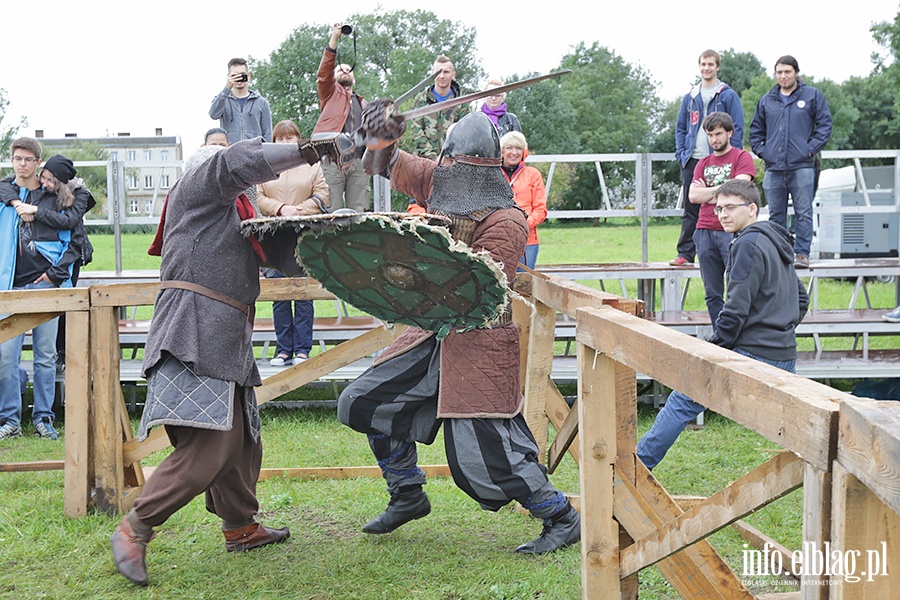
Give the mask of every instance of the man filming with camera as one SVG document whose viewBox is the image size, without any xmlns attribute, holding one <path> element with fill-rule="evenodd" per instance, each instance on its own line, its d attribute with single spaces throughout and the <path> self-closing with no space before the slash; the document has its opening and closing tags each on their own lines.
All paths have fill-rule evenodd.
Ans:
<svg viewBox="0 0 900 600">
<path fill-rule="evenodd" d="M 271 111 L 267 100 L 256 91 L 249 89 L 249 81 L 251 77 L 246 60 L 242 58 L 234 58 L 229 61 L 225 87 L 213 98 L 209 112 L 210 118 L 219 120 L 220 127 L 226 131 L 229 144 L 233 144 L 239 141 L 262 136 L 264 142 L 272 142 L 272 120 Z"/>
<path fill-rule="evenodd" d="M 341 36 L 352 34 L 352 26 L 335 22 L 317 73 L 317 89 L 321 113 L 312 133 L 353 133 L 360 127 L 362 110 L 367 104 L 363 97 L 354 93 L 355 79 L 352 65 L 338 63 L 337 46 Z M 343 171 L 330 161 L 323 161 L 324 176 L 329 187 L 332 207 L 343 207 L 363 212 L 370 207 L 369 177 L 364 171 L 361 159 L 364 148 L 360 147 L 355 158 L 349 167 Z"/>
</svg>

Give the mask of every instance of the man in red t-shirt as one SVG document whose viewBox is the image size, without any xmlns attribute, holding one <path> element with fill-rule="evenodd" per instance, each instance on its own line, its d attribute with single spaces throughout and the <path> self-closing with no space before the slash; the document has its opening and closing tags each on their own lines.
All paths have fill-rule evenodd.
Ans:
<svg viewBox="0 0 900 600">
<path fill-rule="evenodd" d="M 724 277 L 733 235 L 724 231 L 715 212 L 716 206 L 715 192 L 721 184 L 730 179 L 742 179 L 751 181 L 755 178 L 756 168 L 751 153 L 732 146 L 730 141 L 734 131 L 734 124 L 731 116 L 724 112 L 713 112 L 704 119 L 702 125 L 713 153 L 699 161 L 695 169 L 689 195 L 690 203 L 701 204 L 697 224 L 693 237 L 697 252 L 707 306 L 713 326 L 723 306 L 725 286 Z"/>
</svg>

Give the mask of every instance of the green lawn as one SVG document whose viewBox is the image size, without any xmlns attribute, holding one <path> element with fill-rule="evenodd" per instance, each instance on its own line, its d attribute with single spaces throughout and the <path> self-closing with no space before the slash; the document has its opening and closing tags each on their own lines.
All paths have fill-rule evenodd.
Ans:
<svg viewBox="0 0 900 600">
<path fill-rule="evenodd" d="M 383 509 L 388 499 L 381 479 L 302 481 L 280 478 L 264 481 L 258 486 L 263 522 L 292 528 L 292 537 L 287 544 L 242 555 L 226 555 L 216 519 L 204 509 L 203 498 L 198 498 L 164 524 L 148 552 L 151 587 L 138 590 L 114 572 L 107 539 L 120 517 L 96 513 L 80 519 L 63 518 L 63 475 L 53 471 L 33 473 L 0 472 L 0 598 L 88 598 L 243 599 L 296 598 L 322 600 L 368 599 L 477 600 L 569 600 L 580 597 L 580 547 L 576 546 L 550 556 L 526 558 L 515 554 L 513 548 L 539 534 L 541 524 L 509 507 L 494 513 L 483 511 L 448 479 L 434 477 L 427 487 L 434 513 L 384 537 L 362 534 L 362 524 Z M 704 428 L 684 432 L 655 473 L 672 494 L 708 495 L 770 458 L 778 447 L 757 434 L 715 414 L 708 414 Z M 284 409 L 271 406 L 263 409 L 264 467 L 374 465 L 365 437 L 337 423 L 333 408 Z M 632 223 L 596 226 L 571 224 L 542 226 L 539 264 L 640 261 L 640 227 Z M 792 550 L 800 547 L 803 509 L 800 492 L 795 492 L 745 519 Z M 64 459 L 63 445 L 28 436 L 0 442 L 0 462 Z M 123 236 L 125 269 L 156 269 L 159 259 L 145 255 L 151 235 Z M 651 227 L 650 261 L 671 259 L 679 225 L 674 221 Z M 640 573 L 640 598 L 671 600 L 678 597 L 654 567 Z M 740 572 L 743 541 L 729 528 L 710 538 L 732 567 Z M 563 491 L 579 492 L 578 468 L 569 456 L 550 478 Z M 96 250 L 93 270 L 114 270 L 112 236 L 91 235 Z M 829 282 L 821 305 L 844 306 L 853 288 L 847 282 Z M 893 306 L 893 286 L 873 283 L 870 293 L 875 306 Z M 445 463 L 441 437 L 433 446 L 420 448 L 420 464 Z M 639 434 L 649 429 L 656 412 L 648 405 L 639 406 Z M 755 592 L 796 591 L 798 587 L 769 581 Z M 702 309 L 702 292 L 692 288 L 688 306 Z M 334 310 L 332 302 L 316 307 L 320 315 Z M 144 463 L 157 464 L 166 454 L 160 451 Z M 562 393 L 574 395 L 570 385 Z"/>
</svg>

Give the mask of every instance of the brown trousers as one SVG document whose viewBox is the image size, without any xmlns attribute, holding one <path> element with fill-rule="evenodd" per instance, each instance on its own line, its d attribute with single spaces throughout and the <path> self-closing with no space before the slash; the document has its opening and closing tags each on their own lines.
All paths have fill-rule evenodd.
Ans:
<svg viewBox="0 0 900 600">
<path fill-rule="evenodd" d="M 207 510 L 222 518 L 224 529 L 234 529 L 252 523 L 259 507 L 256 495 L 256 486 L 261 468 L 262 452 L 261 439 L 253 441 L 247 431 L 246 418 L 242 405 L 243 389 L 238 386 L 235 392 L 232 430 L 220 431 L 179 426 L 166 426 L 166 431 L 175 450 L 157 468 L 144 485 L 143 493 L 136 501 L 129 518 L 136 530 L 146 531 L 161 524 L 200 493 L 205 492 Z"/>
</svg>

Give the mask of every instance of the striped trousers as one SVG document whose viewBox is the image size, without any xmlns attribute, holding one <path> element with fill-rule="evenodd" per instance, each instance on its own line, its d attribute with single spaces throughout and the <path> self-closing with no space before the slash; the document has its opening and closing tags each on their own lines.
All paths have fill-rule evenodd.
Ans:
<svg viewBox="0 0 900 600">
<path fill-rule="evenodd" d="M 437 398 L 439 386 L 440 342 L 432 338 L 413 349 L 367 370 L 344 390 L 338 401 L 338 415 L 341 422 L 366 435 L 392 496 L 401 488 L 426 483 L 425 473 L 417 466 L 417 443 L 433 444 L 442 423 L 448 464 L 456 485 L 480 504 L 483 509 L 495 511 L 515 499 L 538 518 L 547 518 L 566 506 L 566 498 L 548 480 L 545 466 L 538 462 L 536 442 L 521 413 L 513 418 L 437 419 Z"/>
</svg>

